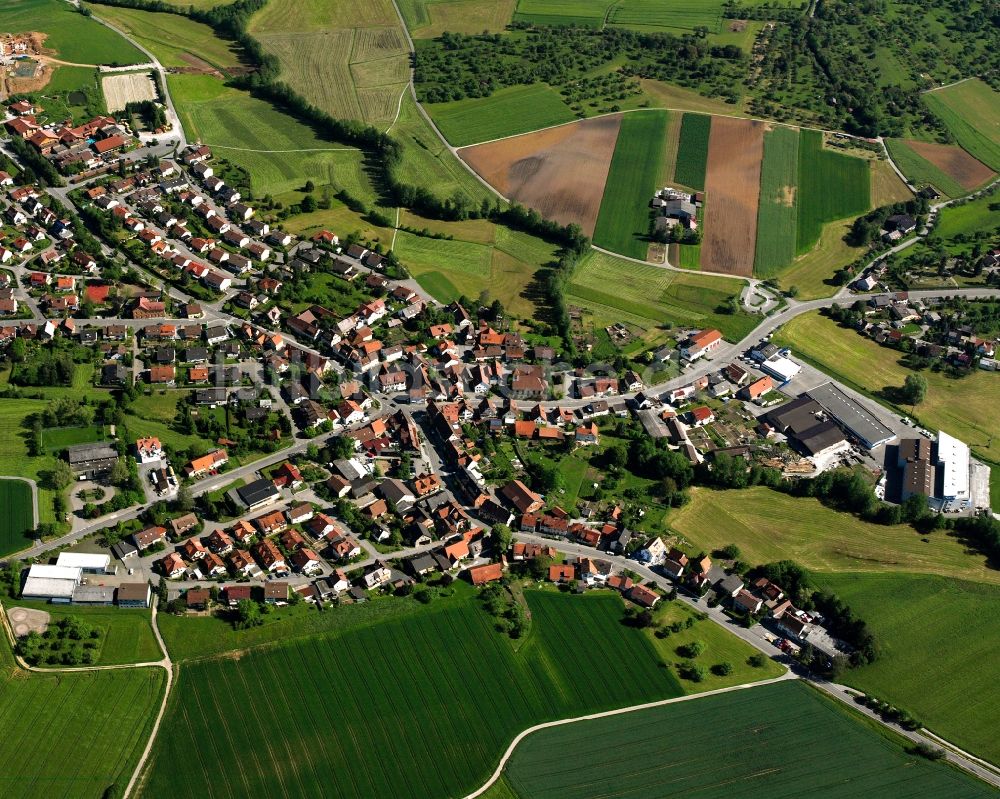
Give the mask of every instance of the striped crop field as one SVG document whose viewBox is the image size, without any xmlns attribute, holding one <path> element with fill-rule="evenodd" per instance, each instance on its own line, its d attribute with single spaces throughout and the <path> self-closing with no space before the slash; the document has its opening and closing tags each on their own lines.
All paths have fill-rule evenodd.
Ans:
<svg viewBox="0 0 1000 799">
<path fill-rule="evenodd" d="M 143 793 L 150 797 L 334 796 L 429 799 L 462 795 L 484 781 L 511 740 L 522 729 L 542 721 L 680 695 L 681 687 L 670 671 L 663 668 L 646 634 L 621 624 L 623 605 L 615 595 L 580 597 L 550 592 L 528 592 L 532 629 L 518 650 L 495 626 L 466 587 L 458 585 L 454 597 L 440 598 L 419 614 L 367 626 L 344 633 L 294 639 L 228 656 L 183 663 Z M 621 663 L 628 663 L 627 678 L 614 677 Z"/>
<path fill-rule="evenodd" d="M 939 90 L 928 92 L 922 95 L 927 105 L 944 123 L 960 146 L 977 159 L 996 171 L 1000 171 L 1000 95 L 981 79 L 975 78 Z"/>
<path fill-rule="evenodd" d="M 754 275 L 764 278 L 771 277 L 781 268 L 791 263 L 796 254 L 798 163 L 799 133 L 797 129 L 779 126 L 766 133 L 764 139 L 764 155 L 761 171 Z"/>
<path fill-rule="evenodd" d="M 21 479 L 0 478 L 0 555 L 18 551 L 31 544 L 25 534 L 34 527 L 31 489 L 28 483 Z"/>
<path fill-rule="evenodd" d="M 593 237 L 595 244 L 626 256 L 645 260 L 647 251 L 650 213 L 649 205 L 660 179 L 665 151 L 665 142 L 668 114 L 665 110 L 625 114 L 622 119 Z"/>
<path fill-rule="evenodd" d="M 694 0 L 690 3 L 679 0 L 624 0 L 612 8 L 608 16 L 608 24 L 642 30 L 692 30 L 702 26 L 712 33 L 719 33 L 721 28 L 723 4 L 722 0 Z"/>
<path fill-rule="evenodd" d="M 814 130 L 801 130 L 798 154 L 797 228 L 797 253 L 803 253 L 811 249 L 819 239 L 825 223 L 863 214 L 870 207 L 870 172 L 867 161 L 823 148 L 823 132 Z"/>
<path fill-rule="evenodd" d="M 815 796 L 857 799 L 876 796 L 921 797 L 928 799 L 979 799 L 994 795 L 986 785 L 941 763 L 933 763 L 905 751 L 900 739 L 889 739 L 847 710 L 800 681 L 785 682 L 546 729 L 529 735 L 518 746 L 504 770 L 504 789 L 486 796 L 527 799 L 645 799 L 649 797 L 673 797 L 749 799 L 761 796 Z M 809 751 L 810 758 L 789 757 L 789 751 Z"/>
<path fill-rule="evenodd" d="M 685 113 L 682 120 L 679 145 L 674 173 L 674 181 L 689 188 L 701 191 L 705 189 L 705 179 L 708 156 L 709 137 L 712 117 L 705 114 Z"/>
</svg>

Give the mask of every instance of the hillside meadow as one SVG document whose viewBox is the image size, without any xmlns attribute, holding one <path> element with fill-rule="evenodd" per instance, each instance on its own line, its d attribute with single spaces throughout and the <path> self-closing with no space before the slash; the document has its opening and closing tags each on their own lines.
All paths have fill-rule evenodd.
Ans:
<svg viewBox="0 0 1000 799">
<path fill-rule="evenodd" d="M 269 795 L 279 786 L 284 796 L 313 796 L 318 789 L 338 796 L 372 797 L 388 795 L 424 799 L 462 794 L 484 781 L 511 738 L 524 727 L 548 719 L 679 695 L 682 689 L 670 671 L 662 668 L 644 632 L 621 625 L 622 601 L 608 592 L 583 598 L 554 592 L 527 592 L 532 626 L 524 641 L 513 642 L 497 631 L 468 586 L 456 585 L 453 597 L 440 597 L 416 615 L 387 620 L 337 634 L 300 637 L 226 656 L 183 663 L 142 795 L 171 797 Z M 628 662 L 628 679 L 608 679 L 621 662 Z M 290 723 L 284 709 L 304 706 L 309 710 Z M 187 766 L 180 772 L 173 766 L 182 760 Z"/>
<path fill-rule="evenodd" d="M 117 33 L 82 15 L 69 4 L 60 0 L 5 0 L 0 5 L 0 31 L 12 33 L 40 32 L 46 34 L 45 47 L 55 51 L 59 59 L 72 63 L 87 65 L 118 64 L 122 65 L 143 63 L 147 60 L 144 54 Z"/>
<path fill-rule="evenodd" d="M 922 94 L 926 104 L 944 123 L 959 145 L 973 156 L 994 170 L 1000 170 L 1000 95 L 979 78 L 972 78 L 944 88 Z"/>
</svg>

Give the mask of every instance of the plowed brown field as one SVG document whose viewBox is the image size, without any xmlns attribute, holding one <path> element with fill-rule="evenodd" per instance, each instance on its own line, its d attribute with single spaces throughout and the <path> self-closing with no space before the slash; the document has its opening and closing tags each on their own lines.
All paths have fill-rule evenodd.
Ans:
<svg viewBox="0 0 1000 799">
<path fill-rule="evenodd" d="M 988 181 L 995 173 L 987 166 L 958 146 L 938 144 L 906 139 L 907 146 L 916 153 L 928 161 L 968 190 L 974 189 Z"/>
<path fill-rule="evenodd" d="M 546 130 L 461 149 L 458 154 L 481 176 L 504 196 L 536 210 L 544 216 L 563 224 L 578 223 L 589 237 L 593 234 L 620 126 L 621 115 L 614 115 L 577 122 Z"/>
<path fill-rule="evenodd" d="M 713 118 L 710 135 L 705 188 L 706 201 L 700 263 L 703 270 L 751 277 L 754 263 L 761 164 L 763 153 L 763 135 L 767 126 L 760 121 L 720 117 Z"/>
</svg>

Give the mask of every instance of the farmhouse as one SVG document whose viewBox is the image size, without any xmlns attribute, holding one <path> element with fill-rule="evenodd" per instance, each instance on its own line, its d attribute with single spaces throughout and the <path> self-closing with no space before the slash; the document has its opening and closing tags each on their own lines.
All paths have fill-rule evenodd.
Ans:
<svg viewBox="0 0 1000 799">
<path fill-rule="evenodd" d="M 692 361 L 704 356 L 719 347 L 722 342 L 722 335 L 718 330 L 710 329 L 697 332 L 691 335 L 681 347 L 681 355 L 685 360 Z"/>
</svg>

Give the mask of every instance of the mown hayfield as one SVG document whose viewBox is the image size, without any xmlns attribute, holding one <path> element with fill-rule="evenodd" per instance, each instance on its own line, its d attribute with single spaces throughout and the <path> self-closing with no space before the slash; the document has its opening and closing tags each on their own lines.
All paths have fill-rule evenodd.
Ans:
<svg viewBox="0 0 1000 799">
<path fill-rule="evenodd" d="M 684 327 L 716 327 L 731 341 L 739 341 L 752 330 L 759 318 L 744 313 L 728 314 L 720 311 L 730 297 L 739 294 L 745 284 L 741 281 L 693 273 L 684 273 L 628 261 L 595 251 L 580 262 L 567 288 L 567 304 L 583 308 L 592 316 L 594 323 L 602 327 L 620 321 L 633 323 L 655 334 L 666 323 Z"/>
<path fill-rule="evenodd" d="M 24 549 L 30 542 L 25 533 L 34 528 L 34 522 L 31 487 L 28 483 L 20 479 L 0 478 L 0 555 L 4 555 Z"/>
<path fill-rule="evenodd" d="M 798 291 L 798 298 L 802 300 L 830 296 L 837 291 L 837 287 L 825 282 L 834 276 L 836 270 L 850 263 L 865 251 L 863 247 L 853 247 L 844 240 L 850 230 L 854 217 L 824 225 L 817 245 L 811 250 L 795 258 L 791 265 L 781 272 L 779 280 L 782 289 L 786 290 L 794 286 Z"/>
<path fill-rule="evenodd" d="M 510 794 L 521 799 L 645 799 L 652 796 L 717 797 L 723 785 L 726 797 L 749 799 L 761 796 L 816 796 L 857 799 L 868 796 L 919 797 L 938 799 L 970 799 L 994 795 L 988 787 L 944 764 L 931 763 L 905 751 L 901 739 L 888 737 L 848 710 L 801 682 L 791 681 L 541 730 L 520 742 L 503 773 Z M 810 758 L 788 756 L 794 751 L 809 751 Z"/>
<path fill-rule="evenodd" d="M 884 388 L 902 386 L 906 376 L 912 372 L 899 363 L 901 353 L 878 344 L 821 316 L 817 311 L 800 315 L 783 326 L 775 335 L 776 340 L 791 347 L 795 354 L 818 366 L 824 372 L 858 390 L 882 400 Z M 912 414 L 928 429 L 940 428 L 970 444 L 976 454 L 995 463 L 1000 461 L 1000 420 L 995 411 L 1000 378 L 997 374 L 976 370 L 961 379 L 952 379 L 939 372 L 923 371 L 929 387 L 924 402 L 912 409 Z"/>
<path fill-rule="evenodd" d="M 754 274 L 762 278 L 772 277 L 795 258 L 796 253 L 798 162 L 799 133 L 797 129 L 779 126 L 766 133 L 764 139 L 764 153 L 761 172 Z"/>
<path fill-rule="evenodd" d="M 0 5 L 0 31 L 12 33 L 38 32 L 46 34 L 45 47 L 54 51 L 60 60 L 84 65 L 115 64 L 123 65 L 143 63 L 148 60 L 144 54 L 115 32 L 77 12 L 72 6 L 60 0 L 5 0 Z"/>
<path fill-rule="evenodd" d="M 869 162 L 870 166 L 871 186 L 871 203 L 873 207 L 877 207 L 907 201 L 913 198 L 913 194 L 886 159 L 874 159 Z"/>
<path fill-rule="evenodd" d="M 721 32 L 723 1 L 719 0 L 693 0 L 693 2 L 683 2 L 675 0 L 624 0 L 612 7 L 608 17 L 608 24 L 641 30 L 666 31 L 679 29 L 690 30 L 704 26 L 711 33 Z"/>
<path fill-rule="evenodd" d="M 705 180 L 707 202 L 704 212 L 705 220 L 700 259 L 701 267 L 707 271 L 750 277 L 753 273 L 765 123 L 759 121 L 729 117 L 718 117 L 712 122 L 709 140 L 709 152 Z"/>
<path fill-rule="evenodd" d="M 572 25 L 580 27 L 601 27 L 609 10 L 614 4 L 608 0 L 518 0 L 514 21 L 540 25 Z"/>
<path fill-rule="evenodd" d="M 49 675 L 27 673 L 16 667 L 5 637 L 0 655 L 0 717 L 7 732 L 0 741 L 0 757 L 4 765 L 0 773 L 0 794 L 7 799 L 88 799 L 103 796 L 120 796 L 145 745 L 164 686 L 164 671 L 156 668 Z"/>
<path fill-rule="evenodd" d="M 239 48 L 231 42 L 218 38 L 210 26 L 173 13 L 153 12 L 130 8 L 101 5 L 89 6 L 96 16 L 107 21 L 146 47 L 166 67 L 186 67 L 210 65 L 223 71 L 240 65 Z"/>
<path fill-rule="evenodd" d="M 565 224 L 578 223 L 586 235 L 593 236 L 620 129 L 622 115 L 608 115 L 463 149 L 459 154 L 480 176 L 507 198 L 538 211 L 546 218 Z"/>
<path fill-rule="evenodd" d="M 925 158 L 919 155 L 911 148 L 906 140 L 889 138 L 885 140 L 886 145 L 890 155 L 896 165 L 912 184 L 919 187 L 926 184 L 930 184 L 941 193 L 947 197 L 960 197 L 965 193 L 962 187 L 957 181 Z"/>
<path fill-rule="evenodd" d="M 512 737 L 526 726 L 548 719 L 680 695 L 679 685 L 669 672 L 657 666 L 657 658 L 644 633 L 621 625 L 622 602 L 611 594 L 583 598 L 551 592 L 528 592 L 532 630 L 519 649 L 494 629 L 490 619 L 463 585 L 454 597 L 441 599 L 406 619 L 390 620 L 335 635 L 301 638 L 213 659 L 184 663 L 142 794 L 174 797 L 267 795 L 314 796 L 318 790 L 335 796 L 428 798 L 461 795 L 483 782 Z M 608 678 L 623 663 L 629 664 L 624 679 Z M 302 708 L 292 721 L 287 709 Z"/>
<path fill-rule="evenodd" d="M 994 170 L 1000 170 L 1000 95 L 978 77 L 945 88 L 925 93 L 923 97 L 929 108 L 940 118 L 962 148 Z"/>
<path fill-rule="evenodd" d="M 813 130 L 802 130 L 800 134 L 798 171 L 799 177 L 797 200 L 798 211 L 797 228 L 797 252 L 803 253 L 810 249 L 819 241 L 824 223 L 862 214 L 870 208 L 870 179 L 867 161 L 823 148 L 823 133 Z"/>
<path fill-rule="evenodd" d="M 745 103 L 729 104 L 722 99 L 706 97 L 693 90 L 656 80 L 643 78 L 639 81 L 645 97 L 649 98 L 653 107 L 661 107 L 671 110 L 679 110 L 712 114 L 727 114 L 738 113 L 745 110 Z"/>
<path fill-rule="evenodd" d="M 657 187 L 662 170 L 668 114 L 663 111 L 629 113 L 623 116 L 604 190 L 593 238 L 595 244 L 626 256 L 645 260 L 648 244 L 649 222 L 649 204 Z"/>
<path fill-rule="evenodd" d="M 993 585 L 922 575 L 900 574 L 816 574 L 817 583 L 841 596 L 871 627 L 879 642 L 880 658 L 873 664 L 846 672 L 842 681 L 908 710 L 930 730 L 965 749 L 994 763 L 1000 762 L 1000 742 L 995 734 L 1000 724 L 1000 697 L 996 677 L 996 643 L 1000 638 L 1000 617 L 995 610 L 1000 602 L 1000 589 Z"/>
<path fill-rule="evenodd" d="M 516 0 L 401 0 L 398 5 L 407 27 L 414 39 L 431 39 L 447 32 L 475 35 L 484 32 L 503 32 L 511 20 L 516 6 Z"/>
<path fill-rule="evenodd" d="M 685 113 L 682 120 L 677 158 L 673 178 L 676 183 L 695 190 L 704 190 L 705 184 L 706 167 L 708 159 L 709 138 L 712 121 L 711 117 L 703 114 Z"/>
<path fill-rule="evenodd" d="M 828 508 L 813 498 L 794 497 L 761 487 L 745 490 L 719 491 L 695 489 L 689 504 L 671 514 L 668 523 L 696 546 L 708 552 L 735 542 L 742 551 L 742 559 L 755 564 L 790 558 L 811 570 L 833 573 L 848 572 L 910 572 L 976 580 L 1000 585 L 1000 571 L 988 567 L 983 556 L 968 553 L 960 540 L 942 533 L 930 534 L 927 542 L 909 525 L 887 526 L 870 524 L 851 515 Z"/>
<path fill-rule="evenodd" d="M 534 84 L 526 86 L 516 86 L 500 89 L 489 97 L 430 104 L 424 106 L 447 140 L 454 146 L 459 147 L 519 134 L 573 121 L 575 117 L 558 92 L 545 84 Z"/>
<path fill-rule="evenodd" d="M 488 277 L 491 257 L 491 250 L 488 246 L 465 241 L 428 238 L 414 235 L 404 231 L 398 231 L 393 250 L 404 265 L 415 273 L 437 269 L 467 273 L 484 279 Z"/>
<path fill-rule="evenodd" d="M 245 92 L 228 87 L 210 76 L 194 75 L 170 75 L 168 79 L 172 95 L 188 137 L 210 145 L 224 158 L 248 170 L 255 195 L 280 194 L 300 187 L 311 178 L 319 187 L 329 183 L 337 189 L 346 188 L 353 196 L 374 205 L 376 196 L 363 166 L 363 156 L 359 150 L 318 138 L 311 129 Z"/>
</svg>

